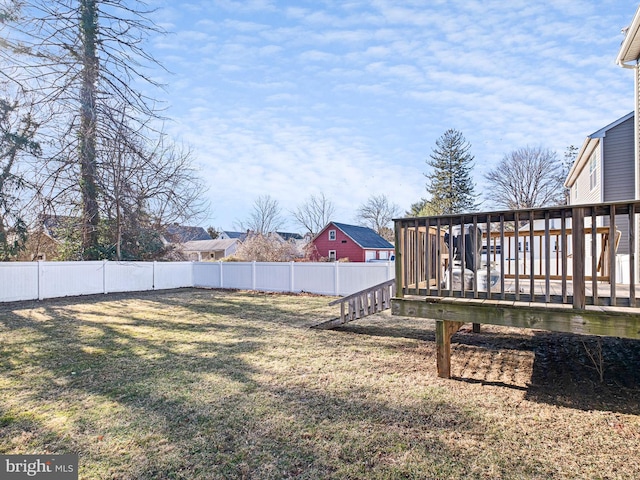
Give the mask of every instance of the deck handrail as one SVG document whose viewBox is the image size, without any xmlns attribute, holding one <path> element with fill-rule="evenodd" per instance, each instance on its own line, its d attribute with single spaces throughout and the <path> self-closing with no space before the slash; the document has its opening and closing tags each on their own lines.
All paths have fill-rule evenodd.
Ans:
<svg viewBox="0 0 640 480">
<path fill-rule="evenodd" d="M 506 300 L 566 304 L 582 310 L 587 305 L 636 306 L 635 288 L 636 262 L 636 217 L 640 211 L 640 201 L 629 201 L 488 212 L 478 212 L 449 215 L 402 218 L 395 220 L 396 272 L 396 297 L 411 295 Z M 460 255 L 459 265 L 454 266 L 454 246 L 453 235 L 447 235 L 454 227 L 465 227 L 470 231 L 480 230 L 487 261 L 479 267 L 466 264 L 465 255 Z M 473 235 L 461 235 L 458 250 L 476 246 Z M 619 267 L 623 268 L 626 279 L 622 285 L 616 283 L 620 274 Z M 491 288 L 490 283 L 496 275 L 499 271 L 499 282 Z M 460 281 L 455 283 L 457 273 Z"/>
</svg>

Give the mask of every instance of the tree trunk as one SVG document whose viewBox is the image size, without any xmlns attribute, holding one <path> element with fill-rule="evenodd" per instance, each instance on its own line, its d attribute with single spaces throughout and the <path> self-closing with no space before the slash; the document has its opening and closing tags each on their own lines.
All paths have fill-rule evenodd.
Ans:
<svg viewBox="0 0 640 480">
<path fill-rule="evenodd" d="M 96 135 L 97 131 L 96 108 L 96 99 L 98 76 L 98 59 L 96 51 L 97 37 L 97 9 L 95 0 L 80 0 L 80 37 L 82 41 L 82 82 L 80 96 L 80 129 L 79 133 L 80 159 L 80 187 L 82 199 L 82 239 L 83 259 L 97 259 L 99 213 L 98 208 L 98 191 L 96 181 Z"/>
</svg>

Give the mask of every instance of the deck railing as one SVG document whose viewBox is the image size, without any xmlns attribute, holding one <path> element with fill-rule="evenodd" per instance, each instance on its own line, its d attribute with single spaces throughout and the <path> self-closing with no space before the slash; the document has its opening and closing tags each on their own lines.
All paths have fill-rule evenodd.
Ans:
<svg viewBox="0 0 640 480">
<path fill-rule="evenodd" d="M 636 306 L 636 232 L 640 201 L 611 203 L 426 217 L 395 219 L 396 249 L 396 296 L 414 295 L 564 304 L 583 309 L 588 305 L 615 306 Z M 462 253 L 467 250 L 476 251 L 476 257 L 471 259 Z M 456 229 L 468 233 L 456 237 Z M 478 254 L 483 260 L 476 262 Z"/>
</svg>

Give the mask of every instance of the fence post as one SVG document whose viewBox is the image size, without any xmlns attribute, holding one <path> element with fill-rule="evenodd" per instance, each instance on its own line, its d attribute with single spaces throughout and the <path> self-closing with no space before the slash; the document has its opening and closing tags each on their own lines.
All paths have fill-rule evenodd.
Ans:
<svg viewBox="0 0 640 480">
<path fill-rule="evenodd" d="M 42 300 L 43 299 L 41 289 L 41 275 L 42 261 L 38 259 L 37 266 L 37 290 L 38 300 Z"/>
<path fill-rule="evenodd" d="M 296 290 L 294 289 L 295 285 L 294 268 L 295 262 L 292 261 L 288 264 L 290 264 L 290 283 L 289 281 L 290 289 L 289 288 L 290 293 L 292 293 Z"/>
<path fill-rule="evenodd" d="M 251 280 L 252 290 L 256 290 L 256 261 L 253 261 L 252 264 L 252 278 Z"/>
<path fill-rule="evenodd" d="M 103 294 L 107 294 L 108 293 L 107 288 L 107 281 L 106 273 L 107 265 L 107 261 L 105 258 L 103 261 Z"/>
<path fill-rule="evenodd" d="M 223 277 L 223 262 L 220 261 L 218 262 L 219 266 L 219 277 L 220 287 L 218 288 L 224 288 Z"/>
<path fill-rule="evenodd" d="M 336 296 L 340 296 L 339 291 L 339 275 L 338 268 L 339 262 L 335 260 L 334 265 L 334 288 L 335 286 L 334 295 Z"/>
<path fill-rule="evenodd" d="M 155 273 L 156 261 L 153 261 L 152 270 L 152 290 L 155 290 Z"/>
</svg>

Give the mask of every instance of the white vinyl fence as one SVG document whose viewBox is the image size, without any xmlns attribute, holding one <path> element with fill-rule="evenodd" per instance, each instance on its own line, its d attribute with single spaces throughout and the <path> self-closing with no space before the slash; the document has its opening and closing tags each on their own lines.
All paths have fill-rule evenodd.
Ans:
<svg viewBox="0 0 640 480">
<path fill-rule="evenodd" d="M 340 296 L 347 295 L 393 278 L 395 273 L 393 263 L 311 263 L 205 262 L 120 262 L 95 261 L 91 262 L 0 262 L 0 302 L 7 302 L 104 293 L 156 290 L 187 287 L 256 290 L 280 292 L 303 292 Z"/>
</svg>

